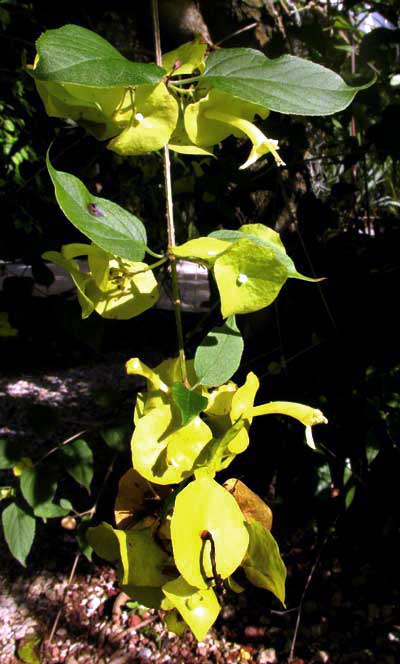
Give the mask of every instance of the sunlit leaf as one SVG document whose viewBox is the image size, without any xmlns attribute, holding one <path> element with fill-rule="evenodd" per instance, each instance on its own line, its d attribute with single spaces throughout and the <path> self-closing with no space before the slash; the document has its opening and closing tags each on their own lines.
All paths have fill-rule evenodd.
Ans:
<svg viewBox="0 0 400 664">
<path fill-rule="evenodd" d="M 168 561 L 168 556 L 155 541 L 149 528 L 138 530 L 132 528 L 126 531 L 118 530 L 114 531 L 119 541 L 121 559 L 123 570 L 122 584 L 130 586 L 139 586 L 160 587 L 171 578 L 163 571 Z"/>
<path fill-rule="evenodd" d="M 256 586 L 271 591 L 285 606 L 285 592 L 286 568 L 281 558 L 278 546 L 270 531 L 255 519 L 251 519 L 246 522 L 250 538 L 249 545 L 246 557 L 243 563 L 244 572 L 251 583 Z"/>
<path fill-rule="evenodd" d="M 202 641 L 217 618 L 221 608 L 215 593 L 212 588 L 202 589 L 201 590 L 188 584 L 182 576 L 168 583 L 163 586 L 163 591 L 166 596 L 179 612 L 185 622 L 190 628 L 197 640 Z"/>
<path fill-rule="evenodd" d="M 108 319 L 125 320 L 138 316 L 145 311 L 149 309 L 156 303 L 159 294 L 158 285 L 153 273 L 145 263 L 137 262 L 133 263 L 125 261 L 112 260 L 110 264 L 110 277 L 106 285 L 100 288 L 92 281 L 87 284 L 86 291 L 87 297 L 93 302 L 95 310 L 103 317 Z"/>
<path fill-rule="evenodd" d="M 163 405 L 156 409 L 153 409 L 139 420 L 132 437 L 132 456 L 134 468 L 148 480 L 157 484 L 173 484 L 178 483 L 192 474 L 195 462 L 202 450 L 212 438 L 212 434 L 208 426 L 198 416 L 187 425 L 181 428 L 179 420 L 174 422 L 171 406 Z"/>
<path fill-rule="evenodd" d="M 247 550 L 248 542 L 248 535 L 244 522 L 244 517 L 238 505 L 230 493 L 211 478 L 202 477 L 190 483 L 177 495 L 171 523 L 171 534 L 175 563 L 180 573 L 187 582 L 197 588 L 206 588 L 214 576 L 211 559 L 211 543 L 201 538 L 203 533 L 211 533 L 215 546 L 215 561 L 217 574 L 224 578 L 233 573 L 241 563 Z"/>
<path fill-rule="evenodd" d="M 197 69 L 204 70 L 204 61 L 207 48 L 207 44 L 201 42 L 199 38 L 197 38 L 190 42 L 183 44 L 178 48 L 162 55 L 162 65 L 168 74 L 179 75 L 185 75 L 192 74 Z"/>
<path fill-rule="evenodd" d="M 270 111 L 256 104 L 233 97 L 218 90 L 211 90 L 208 94 L 199 101 L 188 105 L 185 110 L 184 117 L 185 129 L 191 141 L 195 144 L 203 147 L 207 147 L 217 144 L 233 133 L 236 136 L 242 137 L 243 133 L 230 124 L 222 121 L 213 119 L 213 113 L 224 112 L 228 112 L 231 116 L 248 121 L 252 121 L 257 114 L 265 119 Z"/>
<path fill-rule="evenodd" d="M 214 266 L 214 274 L 217 284 L 221 300 L 221 311 L 224 318 L 237 314 L 249 313 L 263 308 L 271 304 L 276 298 L 288 277 L 286 265 L 277 256 L 275 251 L 268 247 L 255 244 L 251 240 L 241 239 L 230 247 L 231 248 L 216 259 Z"/>
<path fill-rule="evenodd" d="M 168 611 L 164 617 L 164 621 L 168 631 L 172 632 L 178 636 L 182 636 L 188 627 L 188 626 L 176 609 L 171 611 Z"/>
<path fill-rule="evenodd" d="M 129 124 L 122 132 L 109 142 L 107 148 L 123 156 L 143 154 L 161 149 L 167 144 L 177 124 L 179 113 L 179 109 L 177 101 L 168 91 L 164 83 L 160 83 L 156 86 L 143 85 L 137 88 L 135 92 L 134 105 L 134 113 Z"/>
<path fill-rule="evenodd" d="M 230 247 L 229 242 L 217 239 L 204 237 L 200 237 L 189 241 L 181 245 L 173 247 L 173 254 L 178 258 L 196 261 L 210 267 L 214 264 L 217 257 Z"/>
</svg>

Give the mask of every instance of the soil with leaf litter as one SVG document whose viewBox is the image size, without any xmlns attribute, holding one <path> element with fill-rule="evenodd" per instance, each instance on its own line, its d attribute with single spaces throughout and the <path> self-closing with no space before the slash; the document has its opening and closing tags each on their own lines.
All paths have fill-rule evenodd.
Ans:
<svg viewBox="0 0 400 664">
<path fill-rule="evenodd" d="M 333 536 L 322 552 L 303 532 L 292 533 L 291 542 L 280 543 L 288 570 L 288 598 L 286 611 L 268 593 L 251 589 L 242 595 L 227 596 L 221 616 L 204 641 L 198 644 L 189 633 L 180 639 L 167 632 L 157 611 L 145 609 L 136 603 L 121 604 L 115 570 L 108 565 L 91 564 L 81 555 L 73 581 L 67 585 L 77 548 L 74 535 L 53 522 L 46 537 L 46 529 L 41 529 L 26 570 L 16 563 L 1 542 L 0 603 L 0 664 L 27 662 L 82 664 L 122 664 L 131 662 L 190 663 L 235 663 L 282 664 L 287 661 L 292 644 L 300 599 L 317 554 L 321 553 L 321 561 L 314 574 L 303 602 L 293 662 L 303 664 L 337 662 L 341 664 L 395 664 L 399 661 L 400 621 L 394 609 L 399 605 L 399 589 L 372 562 L 361 569 L 352 569 L 352 555 L 338 536 Z M 76 431 L 76 422 L 98 416 L 92 390 L 130 390 L 135 383 L 123 374 L 123 360 L 118 357 L 112 357 L 93 368 L 82 368 L 5 378 L 0 381 L 2 434 L 30 441 L 33 453 L 38 444 L 29 409 L 36 404 L 62 409 L 63 418 L 56 423 L 60 438 L 55 439 L 54 432 L 45 432 L 40 439 L 41 450 L 49 448 Z M 50 644 L 49 636 L 59 611 L 58 625 Z"/>
</svg>

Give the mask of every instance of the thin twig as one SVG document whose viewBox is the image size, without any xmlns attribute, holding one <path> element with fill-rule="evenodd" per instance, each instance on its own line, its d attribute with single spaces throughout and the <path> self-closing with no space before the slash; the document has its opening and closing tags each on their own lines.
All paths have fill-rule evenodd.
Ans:
<svg viewBox="0 0 400 664">
<path fill-rule="evenodd" d="M 54 637 L 54 635 L 57 629 L 59 621 L 63 611 L 67 593 L 75 575 L 76 570 L 81 554 L 82 553 L 78 552 L 75 557 L 67 584 L 64 590 L 63 596 L 62 603 L 58 611 L 51 630 L 49 638 L 47 641 L 47 645 L 50 646 Z"/>
<path fill-rule="evenodd" d="M 36 466 L 43 462 L 43 461 L 51 455 L 56 452 L 61 448 L 67 445 L 86 433 L 87 433 L 88 429 L 84 429 L 66 439 L 59 445 L 55 447 L 50 450 L 39 459 L 34 465 Z"/>
<path fill-rule="evenodd" d="M 288 661 L 289 663 L 293 661 L 296 642 L 300 625 L 302 610 L 305 597 L 317 568 L 319 564 L 324 550 L 328 542 L 332 535 L 332 532 L 336 525 L 340 515 L 338 515 L 333 522 L 326 535 L 320 547 L 313 565 L 308 576 L 302 593 L 297 611 L 297 614 L 294 632 L 290 649 Z"/>
<path fill-rule="evenodd" d="M 254 22 L 237 30 L 230 34 L 224 37 L 215 44 L 214 46 L 218 47 L 223 43 L 249 30 L 258 26 L 259 25 L 258 21 L 254 21 Z"/>
<path fill-rule="evenodd" d="M 170 155 L 168 146 L 164 146 L 164 179 L 166 206 L 167 236 L 168 238 L 168 252 L 171 274 L 175 321 L 177 332 L 179 354 L 182 382 L 187 385 L 187 377 L 181 309 L 181 303 L 176 263 L 176 259 L 172 252 L 172 247 L 176 245 L 173 204 Z M 156 58 L 156 64 L 162 67 L 162 56 L 160 30 L 158 6 L 158 0 L 152 0 L 152 14 L 153 22 L 154 42 Z"/>
</svg>

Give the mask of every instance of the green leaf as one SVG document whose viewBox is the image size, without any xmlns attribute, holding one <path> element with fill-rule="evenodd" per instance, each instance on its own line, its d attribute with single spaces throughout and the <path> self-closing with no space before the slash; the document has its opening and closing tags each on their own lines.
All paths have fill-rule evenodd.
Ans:
<svg viewBox="0 0 400 664">
<path fill-rule="evenodd" d="M 196 351 L 194 363 L 195 371 L 199 381 L 203 385 L 210 387 L 215 386 L 220 386 L 231 378 L 235 373 L 239 367 L 244 347 L 244 343 L 241 334 L 237 327 L 235 317 L 231 316 L 221 327 L 217 327 L 212 329 L 203 340 Z"/>
<path fill-rule="evenodd" d="M 138 605 L 150 608 L 158 609 L 162 608 L 162 604 L 165 600 L 165 597 L 162 592 L 161 588 L 145 586 L 123 585 L 121 589 L 135 601 L 126 605 L 129 606 L 135 602 Z"/>
<path fill-rule="evenodd" d="M 132 528 L 126 531 L 118 530 L 113 530 L 119 541 L 121 560 L 123 568 L 123 572 L 122 585 L 137 586 L 160 587 L 171 578 L 163 571 L 168 561 L 168 556 L 155 541 L 149 528 L 138 530 Z"/>
<path fill-rule="evenodd" d="M 199 589 L 188 584 L 182 576 L 176 579 L 165 584 L 162 589 L 165 595 L 172 604 L 179 612 L 184 620 L 190 628 L 197 640 L 202 641 L 217 618 L 221 608 L 213 588 Z"/>
<path fill-rule="evenodd" d="M 152 409 L 138 420 L 132 439 L 132 453 L 133 467 L 144 477 L 151 482 L 164 485 L 178 483 L 187 478 L 192 474 L 197 459 L 202 451 L 212 438 L 212 431 L 198 416 L 185 426 L 181 426 L 175 420 L 171 406 L 167 405 L 161 405 Z"/>
<path fill-rule="evenodd" d="M 175 563 L 180 573 L 188 584 L 200 589 L 208 587 L 213 576 L 213 568 L 211 560 L 211 542 L 202 539 L 201 535 L 204 531 L 212 535 L 215 548 L 215 563 L 217 574 L 224 578 L 231 575 L 241 563 L 247 550 L 249 540 L 242 512 L 231 494 L 214 480 L 207 477 L 200 477 L 186 486 L 176 497 L 173 515 L 171 521 L 171 536 Z"/>
<path fill-rule="evenodd" d="M 176 49 L 167 53 L 163 54 L 162 61 L 162 65 L 168 74 L 179 75 L 188 75 L 193 73 L 195 69 L 204 68 L 204 60 L 207 49 L 207 44 L 201 42 L 198 36 L 194 41 L 188 42 Z"/>
<path fill-rule="evenodd" d="M 216 259 L 214 266 L 214 274 L 217 284 L 221 300 L 221 311 L 224 318 L 237 314 L 249 313 L 263 308 L 271 304 L 275 300 L 288 277 L 287 267 L 274 250 L 266 246 L 257 245 L 247 239 L 242 239 L 237 242 L 227 251 Z"/>
<path fill-rule="evenodd" d="M 19 660 L 27 664 L 41 664 L 41 661 L 39 653 L 39 649 L 41 641 L 41 638 L 35 634 L 28 634 L 24 637 L 18 642 L 17 653 Z"/>
<path fill-rule="evenodd" d="M 34 77 L 40 80 L 70 83 L 96 88 L 110 88 L 124 86 L 135 86 L 143 84 L 154 84 L 160 81 L 165 73 L 163 69 L 153 64 L 135 63 L 128 60 L 119 53 L 112 45 L 99 35 L 85 28 L 75 25 L 67 25 L 61 28 L 49 30 L 40 36 L 36 43 L 39 58 L 35 67 L 28 70 Z"/>
<path fill-rule="evenodd" d="M 96 554 L 100 557 L 108 561 L 112 562 L 118 559 L 120 555 L 119 541 L 114 530 L 110 524 L 104 522 L 97 526 L 88 528 L 86 535 L 86 539 Z"/>
<path fill-rule="evenodd" d="M 71 174 L 56 170 L 51 164 L 48 151 L 46 159 L 47 167 L 55 189 L 55 193 L 58 204 L 70 222 L 97 245 L 113 255 L 133 261 L 141 261 L 144 256 L 147 239 L 145 228 L 139 219 L 113 202 L 92 195 L 80 180 Z"/>
<path fill-rule="evenodd" d="M 246 523 L 249 533 L 249 545 L 246 557 L 243 563 L 244 572 L 251 583 L 256 586 L 270 591 L 285 605 L 285 591 L 286 569 L 279 552 L 279 548 L 271 532 L 255 519 L 250 518 Z"/>
<path fill-rule="evenodd" d="M 107 446 L 116 451 L 121 452 L 127 449 L 129 445 L 129 441 L 131 433 L 131 425 L 125 424 L 115 425 L 101 430 L 100 434 Z"/>
<path fill-rule="evenodd" d="M 36 523 L 35 518 L 22 507 L 14 503 L 10 503 L 4 510 L 2 514 L 2 522 L 5 539 L 12 555 L 24 566 L 26 566 L 26 559 L 31 549 L 35 535 Z"/>
<path fill-rule="evenodd" d="M 143 154 L 161 149 L 167 144 L 177 124 L 179 113 L 179 106 L 176 100 L 169 92 L 164 82 L 154 86 L 141 86 L 136 91 L 134 101 L 135 116 L 125 129 L 108 143 L 107 148 L 123 156 Z"/>
<path fill-rule="evenodd" d="M 22 474 L 20 478 L 20 488 L 23 496 L 27 502 L 34 510 L 36 515 L 36 508 L 42 507 L 44 505 L 51 502 L 54 497 L 57 487 L 57 481 L 53 478 L 49 469 L 39 467 L 38 469 L 32 468 L 26 469 Z"/>
<path fill-rule="evenodd" d="M 242 239 L 250 240 L 258 245 L 266 247 L 272 250 L 280 261 L 286 268 L 288 273 L 288 277 L 296 278 L 307 281 L 314 282 L 320 281 L 322 279 L 306 277 L 298 272 L 291 258 L 287 255 L 286 250 L 281 240 L 279 233 L 268 227 L 262 224 L 249 224 L 241 226 L 240 231 L 224 229 L 212 232 L 209 236 L 217 239 L 234 243 Z"/>
<path fill-rule="evenodd" d="M 172 395 L 175 403 L 178 407 L 180 411 L 182 419 L 182 426 L 185 426 L 191 422 L 199 413 L 207 408 L 208 403 L 208 399 L 193 391 L 188 389 L 181 383 L 175 383 L 172 387 Z"/>
<path fill-rule="evenodd" d="M 63 506 L 60 501 L 59 505 L 51 502 L 45 503 L 35 508 L 34 512 L 35 516 L 45 519 L 54 518 L 60 518 L 69 514 L 72 507 L 69 501 L 64 501 L 69 503 L 69 506 Z"/>
<path fill-rule="evenodd" d="M 22 452 L 18 443 L 9 439 L 0 439 L 0 469 L 8 469 L 13 467 L 20 460 Z"/>
<path fill-rule="evenodd" d="M 313 116 L 333 114 L 346 108 L 352 101 L 357 92 L 370 86 L 374 81 L 359 87 L 349 87 L 338 74 L 322 66 L 295 56 L 286 55 L 272 60 L 260 52 L 253 49 L 241 48 L 215 50 L 207 60 L 205 72 L 201 78 L 202 82 L 236 97 L 281 113 Z"/>
<path fill-rule="evenodd" d="M 92 518 L 92 514 L 87 514 L 82 517 L 80 522 L 76 531 L 76 537 L 78 545 L 82 552 L 85 557 L 92 562 L 93 550 L 87 539 L 87 532 L 90 526 Z"/>
<path fill-rule="evenodd" d="M 89 491 L 92 479 L 93 479 L 93 454 L 88 444 L 82 439 L 77 439 L 60 449 L 60 454 L 66 470 L 76 482 L 83 486 Z"/>
</svg>

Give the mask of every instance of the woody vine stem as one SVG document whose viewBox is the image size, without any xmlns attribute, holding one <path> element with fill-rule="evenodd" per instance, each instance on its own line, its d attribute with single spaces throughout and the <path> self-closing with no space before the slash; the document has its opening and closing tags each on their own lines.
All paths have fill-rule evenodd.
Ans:
<svg viewBox="0 0 400 664">
<path fill-rule="evenodd" d="M 163 147 L 164 155 L 164 180 L 166 207 L 167 235 L 168 239 L 168 255 L 170 266 L 172 285 L 172 292 L 179 353 L 180 365 L 183 384 L 188 387 L 183 331 L 181 311 L 181 304 L 176 262 L 176 259 L 172 252 L 172 247 L 176 245 L 174 218 L 172 189 L 170 156 L 168 144 Z M 156 64 L 161 67 L 162 65 L 162 56 L 158 4 L 158 0 L 152 0 L 152 13 Z"/>
</svg>

